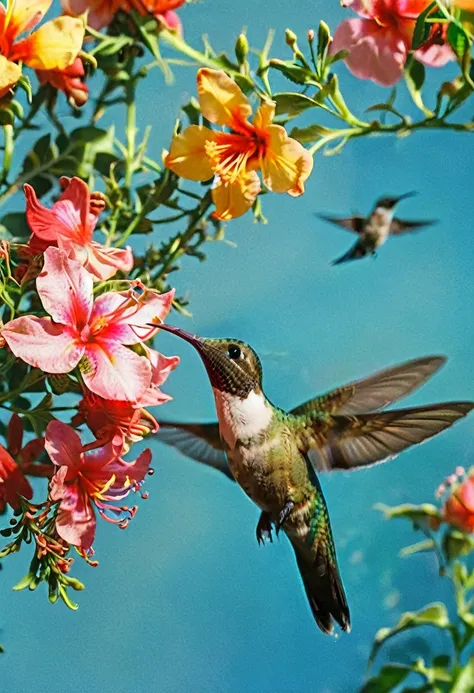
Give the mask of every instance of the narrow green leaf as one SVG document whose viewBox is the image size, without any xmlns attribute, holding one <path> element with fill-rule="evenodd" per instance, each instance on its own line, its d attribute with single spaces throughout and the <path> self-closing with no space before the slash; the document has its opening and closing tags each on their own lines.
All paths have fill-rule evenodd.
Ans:
<svg viewBox="0 0 474 693">
<path fill-rule="evenodd" d="M 316 81 L 312 72 L 306 68 L 297 65 L 290 61 L 284 61 L 277 59 L 273 59 L 269 61 L 270 66 L 283 74 L 286 78 L 295 83 L 303 85 L 306 84 L 312 84 L 317 86 L 321 86 Z"/>
<path fill-rule="evenodd" d="M 448 25 L 447 36 L 447 40 L 459 60 L 462 61 L 467 51 L 470 51 L 470 42 L 467 34 L 462 25 L 452 22 Z"/>
<path fill-rule="evenodd" d="M 424 65 L 413 58 L 411 58 L 407 63 L 404 74 L 408 89 L 415 105 L 428 117 L 433 117 L 433 112 L 426 107 L 422 100 L 421 91 L 425 78 L 425 69 Z"/>
<path fill-rule="evenodd" d="M 321 125 L 314 124 L 304 128 L 293 128 L 290 133 L 290 136 L 295 139 L 301 143 L 305 144 L 314 142 L 323 137 L 327 135 L 332 133 L 333 131 Z"/>
<path fill-rule="evenodd" d="M 295 116 L 308 109 L 317 107 L 319 105 L 312 99 L 302 94 L 288 92 L 288 93 L 283 92 L 283 93 L 274 94 L 272 98 L 276 103 L 276 115 L 288 114 L 290 116 Z"/>
<path fill-rule="evenodd" d="M 431 29 L 430 25 L 426 24 L 426 20 L 431 13 L 433 9 L 437 8 L 437 3 L 438 2 L 434 1 L 419 15 L 415 25 L 414 31 L 412 39 L 412 49 L 415 50 L 419 48 L 422 43 L 424 43 L 429 36 Z"/>
<path fill-rule="evenodd" d="M 400 557 L 406 557 L 417 553 L 433 551 L 435 548 L 435 543 L 433 539 L 426 539 L 419 542 L 413 544 L 409 546 L 403 548 L 400 552 Z"/>
<path fill-rule="evenodd" d="M 450 693 L 471 693 L 474 689 L 474 656 L 469 659 L 467 664 L 462 668 L 453 686 L 450 690 Z"/>
<path fill-rule="evenodd" d="M 410 504 L 403 504 L 398 506 L 390 507 L 378 502 L 374 507 L 374 508 L 383 512 L 386 519 L 401 518 L 405 517 L 413 521 L 418 521 L 434 519 L 441 520 L 441 514 L 438 508 L 432 504 L 427 503 L 418 505 Z"/>
<path fill-rule="evenodd" d="M 400 684 L 404 681 L 411 672 L 411 668 L 409 666 L 393 664 L 389 664 L 381 667 L 379 674 L 367 680 L 360 693 L 389 693 L 395 689 Z"/>
</svg>

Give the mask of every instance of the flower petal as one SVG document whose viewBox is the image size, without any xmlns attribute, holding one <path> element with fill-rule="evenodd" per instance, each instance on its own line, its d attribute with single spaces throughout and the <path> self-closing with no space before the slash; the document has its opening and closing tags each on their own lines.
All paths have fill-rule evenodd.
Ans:
<svg viewBox="0 0 474 693">
<path fill-rule="evenodd" d="M 268 128 L 269 140 L 266 152 L 261 164 L 262 174 L 265 185 L 271 190 L 278 193 L 286 192 L 295 197 L 303 194 L 305 182 L 311 173 L 313 165 L 313 159 L 310 153 L 298 142 L 288 136 L 283 126 L 272 125 Z"/>
<path fill-rule="evenodd" d="M 406 41 L 399 33 L 380 26 L 373 20 L 350 19 L 343 22 L 337 27 L 329 53 L 334 54 L 343 49 L 349 51 L 349 55 L 344 59 L 349 70 L 356 76 L 362 79 L 368 79 L 385 86 L 390 86 L 398 82 L 401 77 L 406 60 L 408 47 Z"/>
<path fill-rule="evenodd" d="M 51 6 L 53 0 L 10 0 L 13 6 L 9 21 L 5 28 L 13 40 L 19 35 L 34 28 L 42 19 Z"/>
<path fill-rule="evenodd" d="M 426 48 L 421 48 L 414 52 L 415 59 L 431 67 L 442 67 L 449 62 L 454 60 L 455 56 L 453 51 L 449 44 L 445 43 L 442 45 L 433 44 Z"/>
<path fill-rule="evenodd" d="M 59 467 L 65 466 L 72 472 L 77 473 L 79 469 L 83 466 L 83 447 L 78 433 L 65 423 L 54 420 L 49 422 L 46 428 L 45 439 L 45 449 L 53 463 Z"/>
<path fill-rule="evenodd" d="M 44 254 L 44 267 L 36 282 L 38 293 L 45 309 L 51 316 L 55 322 L 67 325 L 80 331 L 88 324 L 93 304 L 93 278 L 78 262 L 68 259 L 64 251 L 54 247 L 49 247 Z"/>
<path fill-rule="evenodd" d="M 164 161 L 165 166 L 178 175 L 188 180 L 205 181 L 213 177 L 213 171 L 211 163 L 206 153 L 205 148 L 206 142 L 215 141 L 217 134 L 204 126 L 191 125 L 183 132 L 174 136 L 171 142 L 170 149 Z"/>
<path fill-rule="evenodd" d="M 88 344 L 85 349 L 85 355 L 81 365 L 84 382 L 91 391 L 107 399 L 124 400 L 135 402 L 139 400 L 151 384 L 151 367 L 149 361 L 126 347 L 114 341 L 102 341 Z"/>
<path fill-rule="evenodd" d="M 227 221 L 245 214 L 252 206 L 261 188 L 260 181 L 255 171 L 251 171 L 242 173 L 234 182 L 224 183 L 218 179 L 212 190 L 212 198 L 216 208 L 212 215 L 216 218 Z"/>
<path fill-rule="evenodd" d="M 54 324 L 49 318 L 40 318 L 29 316 L 23 316 L 7 323 L 3 328 L 1 332 L 12 352 L 23 361 L 48 373 L 68 373 L 76 367 L 84 352 L 84 347 L 76 343 L 70 333 L 61 325 Z"/>
<path fill-rule="evenodd" d="M 234 119 L 239 120 L 248 118 L 252 111 L 248 100 L 236 83 L 221 70 L 214 70 L 207 68 L 200 68 L 197 74 L 197 81 L 198 97 L 203 116 L 213 123 L 221 125 L 231 125 Z"/>
<path fill-rule="evenodd" d="M 64 222 L 59 219 L 52 211 L 41 204 L 38 200 L 34 188 L 28 184 L 24 184 L 24 192 L 26 200 L 26 216 L 28 224 L 33 234 L 45 241 L 56 241 L 58 236 L 64 232 Z"/>
<path fill-rule="evenodd" d="M 62 5 L 64 13 L 69 15 L 78 16 L 89 10 L 87 21 L 88 25 L 94 29 L 99 30 L 108 25 L 112 20 L 115 14 L 121 7 L 123 0 L 62 0 Z"/>
<path fill-rule="evenodd" d="M 0 54 L 0 98 L 6 95 L 13 86 L 17 83 L 20 78 L 22 73 L 20 67 Z"/>
<path fill-rule="evenodd" d="M 107 280 L 114 276 L 118 270 L 126 273 L 130 272 L 133 267 L 134 261 L 132 251 L 130 246 L 123 248 L 107 248 L 92 240 L 87 249 L 87 255 L 84 264 L 85 269 L 92 274 L 95 279 L 102 280 Z M 75 258 L 75 246 L 71 246 L 70 257 Z"/>
<path fill-rule="evenodd" d="M 85 30 L 83 19 L 63 16 L 47 22 L 27 38 L 20 41 L 14 45 L 12 60 L 21 60 L 31 68 L 42 70 L 63 70 L 73 63 L 82 47 Z"/>
<path fill-rule="evenodd" d="M 56 528 L 60 537 L 70 544 L 86 550 L 92 546 L 95 537 L 96 527 L 96 517 L 90 500 L 88 496 L 78 483 L 65 485 L 61 482 L 61 468 L 53 478 L 51 496 L 61 500 L 56 520 Z"/>
<path fill-rule="evenodd" d="M 7 450 L 0 444 L 0 497 L 10 505 L 14 509 L 20 508 L 20 504 L 18 496 L 21 495 L 28 499 L 32 499 L 33 493 L 32 488 L 28 481 L 24 476 L 21 470 Z"/>
</svg>

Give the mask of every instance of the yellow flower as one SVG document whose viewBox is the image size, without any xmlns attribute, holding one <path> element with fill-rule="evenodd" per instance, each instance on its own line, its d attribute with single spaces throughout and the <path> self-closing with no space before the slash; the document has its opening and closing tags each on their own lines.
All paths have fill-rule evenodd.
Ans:
<svg viewBox="0 0 474 693">
<path fill-rule="evenodd" d="M 165 165 L 178 175 L 189 180 L 205 181 L 215 177 L 212 195 L 216 209 L 214 216 L 219 219 L 227 220 L 243 215 L 253 204 L 260 190 L 260 182 L 256 171 L 261 170 L 264 185 L 271 191 L 298 196 L 304 192 L 304 184 L 311 172 L 313 164 L 312 156 L 300 143 L 289 137 L 283 127 L 272 123 L 275 110 L 275 103 L 267 100 L 258 108 L 253 120 L 249 121 L 252 110 L 249 102 L 236 83 L 222 71 L 201 68 L 197 74 L 198 96 L 202 114 L 208 121 L 228 129 L 221 131 L 215 131 L 203 126 L 192 125 L 172 139 L 170 150 L 165 159 Z"/>
<path fill-rule="evenodd" d="M 51 5 L 53 0 L 7 0 L 7 6 L 0 5 L 0 97 L 4 96 L 16 83 L 21 75 L 21 68 L 15 63 L 22 62 L 34 69 L 51 70 L 64 70 L 73 63 L 81 48 L 85 31 L 84 22 L 81 18 L 61 17 L 47 22 L 29 36 L 18 40 L 18 36 L 33 29 L 41 20 Z"/>
</svg>

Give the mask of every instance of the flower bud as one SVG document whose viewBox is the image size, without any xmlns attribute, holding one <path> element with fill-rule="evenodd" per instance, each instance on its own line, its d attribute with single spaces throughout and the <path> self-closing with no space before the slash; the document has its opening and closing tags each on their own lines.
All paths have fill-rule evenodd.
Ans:
<svg viewBox="0 0 474 693">
<path fill-rule="evenodd" d="M 245 64 L 249 50 L 249 46 L 247 38 L 245 34 L 241 33 L 238 37 L 235 46 L 235 53 L 237 61 L 239 66 Z"/>
</svg>

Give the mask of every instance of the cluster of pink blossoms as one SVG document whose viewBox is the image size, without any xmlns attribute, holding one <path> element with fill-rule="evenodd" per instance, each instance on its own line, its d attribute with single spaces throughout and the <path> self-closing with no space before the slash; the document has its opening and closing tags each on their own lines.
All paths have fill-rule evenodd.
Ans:
<svg viewBox="0 0 474 693">
<path fill-rule="evenodd" d="M 343 21 L 336 30 L 331 47 L 332 55 L 344 49 L 348 51 L 345 63 L 352 73 L 362 79 L 368 79 L 385 86 L 392 86 L 401 78 L 412 42 L 413 34 L 417 18 L 430 4 L 430 0 L 342 0 L 341 4 L 345 7 L 349 7 L 360 16 Z M 430 36 L 415 54 L 416 59 L 431 67 L 439 67 L 444 65 L 455 57 L 453 51 L 445 41 L 448 24 L 434 24 Z"/>
<path fill-rule="evenodd" d="M 123 527 L 136 511 L 119 504 L 131 491 L 138 490 L 150 468 L 151 452 L 147 448 L 132 463 L 122 459 L 133 443 L 158 430 L 158 423 L 146 407 L 161 405 L 170 399 L 159 388 L 179 362 L 179 358 L 163 356 L 146 344 L 158 331 L 149 324 L 159 325 L 167 316 L 172 304 L 174 291 L 163 294 L 146 288 L 140 281 L 129 281 L 127 290 L 94 294 L 94 283 L 111 277 L 119 270 L 126 273 L 134 267 L 131 248 L 119 249 L 107 248 L 94 241 L 92 236 L 103 201 L 99 194 L 90 194 L 84 181 L 74 178 L 61 180 L 64 192 L 50 210 L 40 204 L 32 188 L 26 185 L 27 218 L 32 234 L 24 254 L 25 265 L 17 267 L 20 276 L 32 276 L 30 264 L 36 268 L 36 291 L 43 308 L 44 316 L 26 314 L 7 322 L 0 331 L 5 344 L 17 358 L 47 374 L 57 375 L 73 373 L 82 388 L 82 399 L 71 425 L 87 424 L 95 440 L 84 445 L 79 435 L 70 425 L 54 420 L 47 425 L 45 439 L 37 439 L 21 449 L 21 420 L 14 414 L 9 427 L 8 450 L 0 446 L 0 512 L 6 503 L 18 509 L 20 495 L 31 500 L 33 490 L 24 475 L 51 476 L 52 465 L 32 464 L 44 447 L 56 469 L 50 483 L 50 501 L 57 504 L 56 531 L 60 538 L 84 551 L 92 547 L 96 526 L 96 513 Z M 43 268 L 37 267 L 39 253 Z"/>
</svg>

